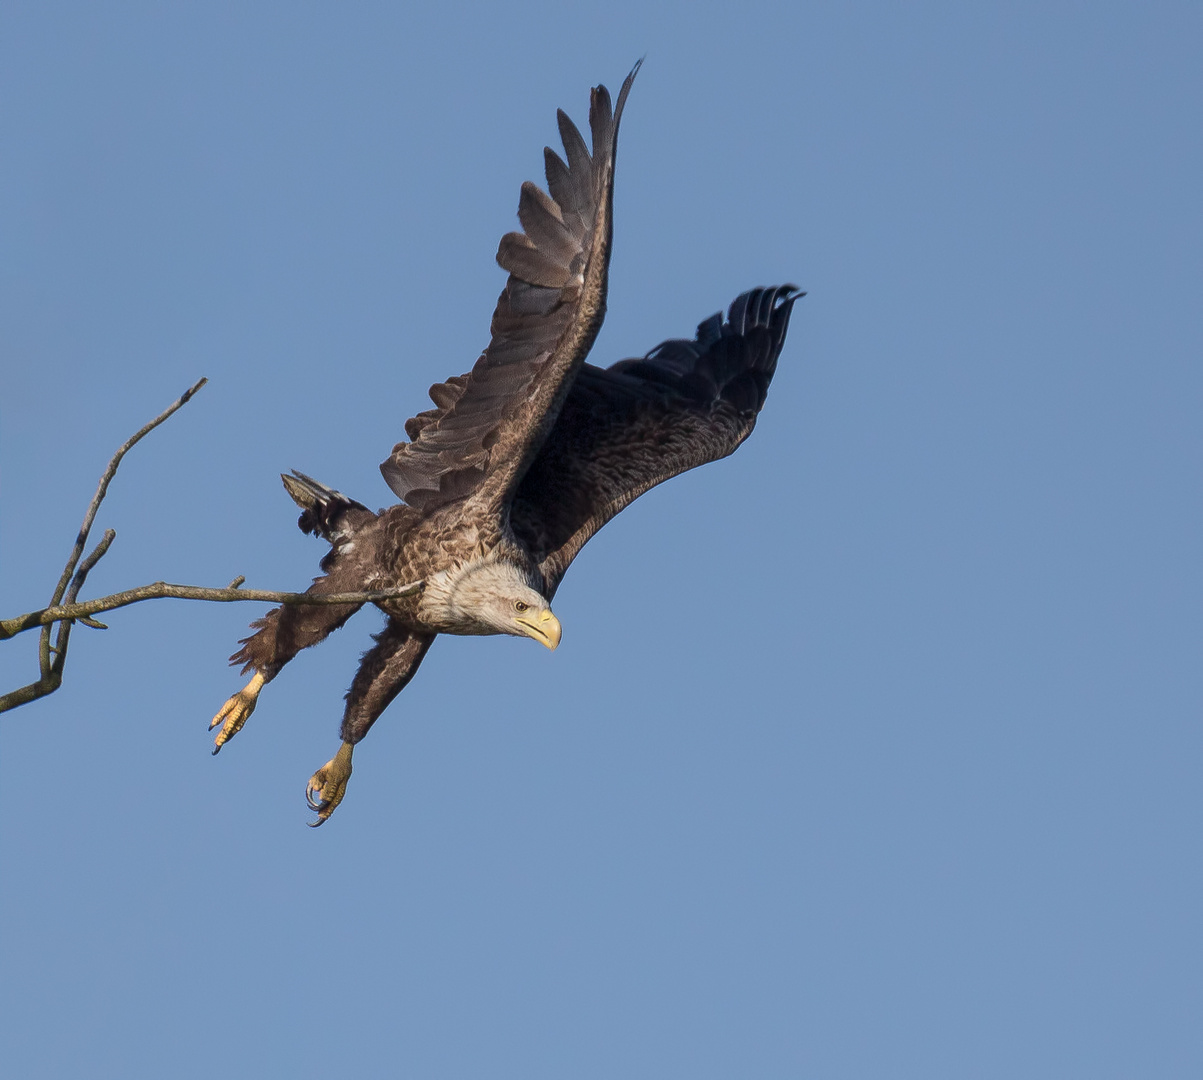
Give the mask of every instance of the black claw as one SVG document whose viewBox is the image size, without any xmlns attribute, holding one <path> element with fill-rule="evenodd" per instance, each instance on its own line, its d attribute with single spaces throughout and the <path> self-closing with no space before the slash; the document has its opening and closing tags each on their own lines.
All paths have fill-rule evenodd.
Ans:
<svg viewBox="0 0 1203 1080">
<path fill-rule="evenodd" d="M 219 745 L 215 745 L 211 752 L 211 756 L 216 756 L 219 752 L 222 746 Z"/>
</svg>

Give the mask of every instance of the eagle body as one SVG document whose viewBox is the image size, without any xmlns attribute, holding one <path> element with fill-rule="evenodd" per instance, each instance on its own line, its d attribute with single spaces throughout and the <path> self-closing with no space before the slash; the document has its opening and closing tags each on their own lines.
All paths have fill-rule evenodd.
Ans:
<svg viewBox="0 0 1203 1080">
<path fill-rule="evenodd" d="M 699 325 L 693 339 L 668 339 L 646 355 L 601 368 L 584 362 L 604 318 L 612 233 L 613 183 L 618 127 L 638 64 L 613 104 L 603 85 L 591 91 L 592 151 L 564 112 L 557 114 L 565 157 L 545 149 L 546 193 L 530 182 L 522 185 L 518 214 L 523 231 L 504 235 L 496 259 L 509 275 L 492 318 L 490 342 L 471 370 L 430 388 L 433 407 L 405 422 L 406 436 L 381 465 L 382 476 L 401 502 L 377 512 L 297 471 L 281 479 L 302 511 L 298 525 L 331 544 L 309 593 L 383 592 L 420 582 L 421 592 L 376 603 L 388 618 L 352 682 L 340 731 L 343 746 L 309 782 L 308 797 L 321 825 L 341 802 L 351 771 L 352 749 L 414 674 L 437 634 L 513 634 L 557 648 L 562 630 L 549 606 L 572 560 L 594 533 L 638 496 L 674 475 L 730 454 L 750 435 L 767 394 L 799 291 L 791 285 L 750 290 Z M 359 604 L 278 607 L 256 623 L 231 660 L 253 677 L 214 717 L 216 752 L 245 724 L 262 690 L 296 654 L 344 624 Z"/>
</svg>

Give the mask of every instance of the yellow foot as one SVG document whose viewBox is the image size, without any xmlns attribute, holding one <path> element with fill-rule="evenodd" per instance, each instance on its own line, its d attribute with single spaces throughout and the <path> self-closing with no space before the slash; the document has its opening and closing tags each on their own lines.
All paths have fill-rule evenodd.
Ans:
<svg viewBox="0 0 1203 1080">
<path fill-rule="evenodd" d="M 244 688 L 228 699 L 209 725 L 210 732 L 221 723 L 221 729 L 216 736 L 213 752 L 215 756 L 224 744 L 241 729 L 254 710 L 259 694 L 266 682 L 265 676 L 257 672 Z"/>
<path fill-rule="evenodd" d="M 318 820 L 310 823 L 311 827 L 320 826 L 328 819 L 343 799 L 352 771 L 353 744 L 344 742 L 334 758 L 321 767 L 313 776 L 307 784 L 306 797 L 310 809 L 318 813 Z"/>
</svg>

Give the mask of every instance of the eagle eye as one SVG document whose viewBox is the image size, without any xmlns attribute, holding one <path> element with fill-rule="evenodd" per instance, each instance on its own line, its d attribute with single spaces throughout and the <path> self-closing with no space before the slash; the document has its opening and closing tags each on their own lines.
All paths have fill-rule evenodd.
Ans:
<svg viewBox="0 0 1203 1080">
<path fill-rule="evenodd" d="M 515 601 L 514 606 L 515 610 L 520 613 L 524 612 L 528 610 L 529 605 L 522 601 Z"/>
</svg>

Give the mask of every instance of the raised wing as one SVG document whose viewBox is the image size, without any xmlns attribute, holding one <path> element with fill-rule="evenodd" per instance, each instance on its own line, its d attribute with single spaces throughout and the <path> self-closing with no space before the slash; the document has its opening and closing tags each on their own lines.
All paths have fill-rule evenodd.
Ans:
<svg viewBox="0 0 1203 1080">
<path fill-rule="evenodd" d="M 612 197 L 617 134 L 623 109 L 639 63 L 623 83 L 614 109 L 607 88 L 598 85 L 591 93 L 590 120 L 593 148 L 591 155 L 578 130 L 561 110 L 557 115 L 567 161 L 546 147 L 545 166 L 549 195 L 528 181 L 522 185 L 518 214 L 523 230 L 502 237 L 496 260 L 510 274 L 492 317 L 490 344 L 470 372 L 430 388 L 435 408 L 406 421 L 407 442 L 398 443 L 380 470 L 396 495 L 415 507 L 430 509 L 467 496 L 499 515 L 554 424 L 573 377 L 587 355 L 604 318 L 612 229 Z"/>
<path fill-rule="evenodd" d="M 695 340 L 667 340 L 642 359 L 624 360 L 605 370 L 585 364 L 576 378 L 555 427 L 516 492 L 511 508 L 511 527 L 540 563 L 549 599 L 575 555 L 603 525 L 645 491 L 681 472 L 731 454 L 751 432 L 766 396 L 787 331 L 793 305 L 803 294 L 791 285 L 745 292 L 732 303 L 725 322 L 719 312 L 699 325 Z"/>
</svg>

